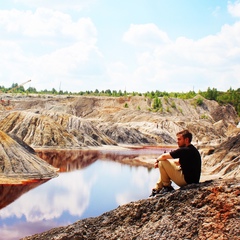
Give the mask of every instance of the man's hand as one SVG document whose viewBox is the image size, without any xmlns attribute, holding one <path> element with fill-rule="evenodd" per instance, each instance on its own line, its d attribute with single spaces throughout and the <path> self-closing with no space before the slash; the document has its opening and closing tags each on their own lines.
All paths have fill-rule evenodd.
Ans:
<svg viewBox="0 0 240 240">
<path fill-rule="evenodd" d="M 180 166 L 179 160 L 178 160 L 174 161 L 174 162 L 176 166 Z"/>
<path fill-rule="evenodd" d="M 154 168 L 158 168 L 158 165 L 159 161 L 157 159 L 156 162 L 154 164 Z"/>
<path fill-rule="evenodd" d="M 155 163 L 154 164 L 154 168 L 158 168 L 158 165 L 159 161 L 163 161 L 167 159 L 172 159 L 172 157 L 169 153 L 165 153 L 161 155 L 157 158 Z"/>
</svg>

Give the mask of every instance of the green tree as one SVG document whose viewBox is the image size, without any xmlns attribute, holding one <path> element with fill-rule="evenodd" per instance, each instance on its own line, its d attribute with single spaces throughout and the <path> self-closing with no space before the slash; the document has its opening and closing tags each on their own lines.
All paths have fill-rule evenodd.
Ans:
<svg viewBox="0 0 240 240">
<path fill-rule="evenodd" d="M 203 96 L 207 99 L 212 100 L 217 100 L 218 94 L 218 92 L 216 88 L 211 89 L 211 88 L 208 87 L 207 91 L 204 95 L 206 96 Z"/>
<path fill-rule="evenodd" d="M 37 92 L 36 88 L 32 87 L 30 87 L 26 90 L 30 93 L 37 93 Z"/>
<path fill-rule="evenodd" d="M 126 97 L 127 94 L 125 90 L 124 95 L 120 89 L 118 92 L 118 96 L 122 96 L 125 95 Z"/>
<path fill-rule="evenodd" d="M 105 94 L 107 94 L 109 96 L 113 95 L 112 94 L 111 90 L 109 89 L 108 88 L 105 92 Z"/>
<path fill-rule="evenodd" d="M 57 92 L 55 88 L 52 88 L 51 93 L 53 94 L 57 94 Z"/>
<path fill-rule="evenodd" d="M 153 99 L 153 101 L 152 108 L 156 110 L 160 109 L 162 106 L 162 104 L 160 98 L 156 97 Z"/>
</svg>

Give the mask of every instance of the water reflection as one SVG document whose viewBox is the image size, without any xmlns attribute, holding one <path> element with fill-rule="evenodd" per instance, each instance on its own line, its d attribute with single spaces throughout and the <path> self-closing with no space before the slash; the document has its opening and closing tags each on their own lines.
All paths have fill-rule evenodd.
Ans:
<svg viewBox="0 0 240 240">
<path fill-rule="evenodd" d="M 24 182 L 21 184 L 0 184 L 0 209 L 1 209 L 13 202 L 22 195 L 32 189 L 44 183 L 49 180 L 35 180 L 37 181 L 31 180 L 33 181 Z"/>
<path fill-rule="evenodd" d="M 82 169 L 88 166 L 94 162 L 98 159 L 99 159 L 100 153 L 99 151 L 95 150 L 60 150 L 62 149 L 56 150 L 49 150 L 43 149 L 41 150 L 36 150 L 37 153 L 39 157 L 43 159 L 53 166 L 60 169 L 60 172 L 68 172 L 73 171 L 77 169 Z"/>
<path fill-rule="evenodd" d="M 94 150 L 65 150 L 57 149 L 53 150 L 45 149 L 40 149 L 36 150 L 38 156 L 46 161 L 50 164 L 59 169 L 60 169 L 60 172 L 68 172 L 76 170 L 85 168 L 95 162 L 96 160 L 101 159 L 109 160 L 127 164 L 133 166 L 143 166 L 151 168 L 153 164 L 139 161 L 138 157 L 145 158 L 143 157 L 151 158 L 155 158 L 164 151 L 166 151 L 165 148 L 154 148 L 146 147 L 144 148 L 135 148 L 116 150 L 117 149 Z"/>
<path fill-rule="evenodd" d="M 0 210 L 0 229 L 2 240 L 18 239 L 22 237 L 36 233 L 45 231 L 54 227 L 67 225 L 84 218 L 97 216 L 118 206 L 126 203 L 148 197 L 150 190 L 155 183 L 158 177 L 158 171 L 149 169 L 142 166 L 138 167 L 119 163 L 118 161 L 128 158 L 136 158 L 137 151 L 124 152 L 108 151 L 99 152 L 95 151 L 83 152 L 74 151 L 67 151 L 65 156 L 63 151 L 55 151 L 51 154 L 46 152 L 37 152 L 42 157 L 49 161 L 48 162 L 61 169 L 59 176 L 35 188 L 18 198 L 15 202 Z M 148 151 L 149 157 L 158 156 L 161 150 L 157 152 Z M 105 161 L 110 158 L 116 161 Z M 146 151 L 141 153 L 147 155 Z"/>
</svg>

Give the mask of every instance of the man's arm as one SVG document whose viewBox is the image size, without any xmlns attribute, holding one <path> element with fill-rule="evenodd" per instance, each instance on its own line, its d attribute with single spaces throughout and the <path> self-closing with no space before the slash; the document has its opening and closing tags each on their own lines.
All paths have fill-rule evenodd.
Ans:
<svg viewBox="0 0 240 240">
<path fill-rule="evenodd" d="M 155 168 L 159 167 L 158 166 L 159 161 L 163 161 L 167 159 L 173 159 L 171 155 L 169 153 L 165 153 L 161 155 L 156 159 L 156 161 L 154 165 Z"/>
<path fill-rule="evenodd" d="M 161 155 L 157 158 L 156 162 L 157 160 L 157 162 L 162 161 L 168 159 L 173 159 L 171 155 L 169 153 L 165 153 Z"/>
</svg>

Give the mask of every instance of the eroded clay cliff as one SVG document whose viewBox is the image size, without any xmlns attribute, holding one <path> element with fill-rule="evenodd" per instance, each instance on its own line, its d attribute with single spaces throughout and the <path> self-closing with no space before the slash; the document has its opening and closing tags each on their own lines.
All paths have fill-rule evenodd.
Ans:
<svg viewBox="0 0 240 240">
<path fill-rule="evenodd" d="M 9 104 L 8 108 L 1 111 L 0 118 L 0 129 L 8 133 L 13 133 L 23 140 L 32 147 L 44 147 L 77 148 L 92 146 L 127 144 L 146 145 L 175 144 L 175 137 L 176 133 L 184 128 L 190 129 L 193 133 L 195 142 L 206 144 L 214 144 L 219 143 L 236 134 L 233 130 L 238 122 L 238 117 L 232 105 L 220 106 L 217 102 L 204 99 L 201 105 L 196 104 L 196 99 L 187 100 L 170 98 L 161 98 L 162 108 L 157 110 L 152 108 L 152 100 L 144 97 L 83 97 L 33 96 L 19 96 L 10 98 Z"/>
<path fill-rule="evenodd" d="M 20 183 L 26 181 L 40 179 L 49 179 L 57 176 L 57 169 L 52 166 L 40 158 L 35 154 L 33 149 L 32 149 L 18 138 L 14 137 L 15 139 L 12 138 L 5 133 L 0 130 L 0 184 L 9 184 Z M 0 193 L 3 195 L 3 192 Z"/>
</svg>

